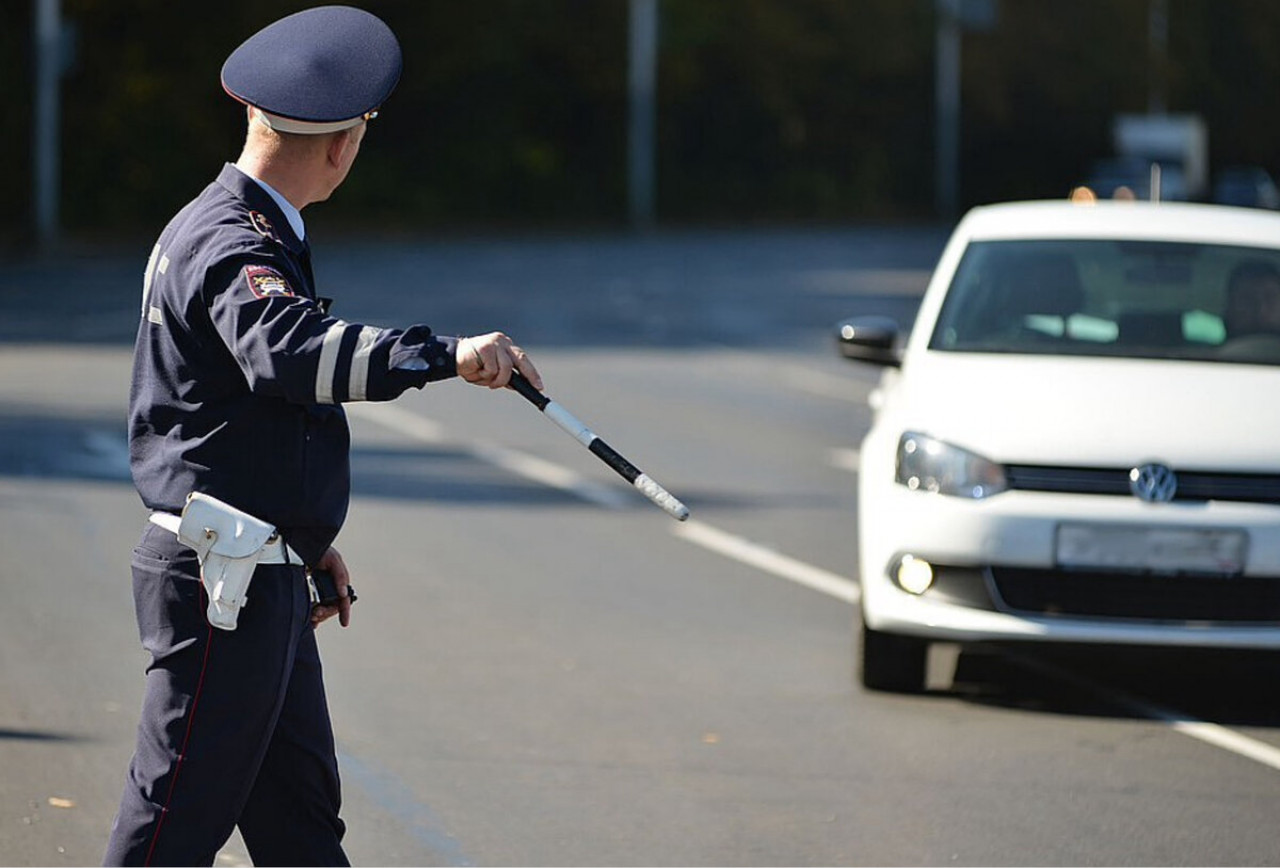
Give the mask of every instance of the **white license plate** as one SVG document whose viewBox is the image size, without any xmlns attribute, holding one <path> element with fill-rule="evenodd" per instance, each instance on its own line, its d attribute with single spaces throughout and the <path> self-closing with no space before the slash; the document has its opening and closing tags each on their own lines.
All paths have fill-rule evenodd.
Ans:
<svg viewBox="0 0 1280 868">
<path fill-rule="evenodd" d="M 1056 563 L 1064 567 L 1116 569 L 1182 573 L 1186 572 L 1236 574 L 1243 571 L 1247 545 L 1247 533 L 1238 529 L 1201 529 L 1080 524 L 1063 524 L 1058 527 L 1056 545 Z"/>
</svg>

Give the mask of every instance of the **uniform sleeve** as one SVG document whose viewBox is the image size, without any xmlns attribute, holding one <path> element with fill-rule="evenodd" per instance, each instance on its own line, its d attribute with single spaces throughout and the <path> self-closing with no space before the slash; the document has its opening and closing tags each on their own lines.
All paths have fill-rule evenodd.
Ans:
<svg viewBox="0 0 1280 868">
<path fill-rule="evenodd" d="M 409 388 L 456 375 L 456 338 L 436 336 L 424 324 L 401 329 L 350 323 L 325 314 L 316 303 L 297 292 L 286 264 L 265 257 L 231 260 L 210 271 L 205 284 L 212 296 L 207 301 L 213 326 L 240 368 L 253 394 L 281 397 L 299 404 L 391 400 Z"/>
</svg>

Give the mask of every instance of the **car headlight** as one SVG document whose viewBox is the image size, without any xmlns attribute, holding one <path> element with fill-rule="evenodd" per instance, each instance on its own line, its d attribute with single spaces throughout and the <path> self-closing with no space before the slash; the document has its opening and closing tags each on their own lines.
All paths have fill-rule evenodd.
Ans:
<svg viewBox="0 0 1280 868">
<path fill-rule="evenodd" d="M 988 497 L 1007 490 L 1007 481 L 1001 466 L 981 456 L 928 436 L 912 432 L 905 432 L 900 439 L 897 452 L 895 481 L 913 490 L 977 499 Z"/>
</svg>

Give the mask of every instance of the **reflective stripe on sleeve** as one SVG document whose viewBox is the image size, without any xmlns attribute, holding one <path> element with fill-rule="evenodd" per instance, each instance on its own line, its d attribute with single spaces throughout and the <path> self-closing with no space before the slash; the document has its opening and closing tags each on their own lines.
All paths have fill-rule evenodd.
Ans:
<svg viewBox="0 0 1280 868">
<path fill-rule="evenodd" d="M 363 326 L 360 331 L 354 351 L 351 363 L 348 395 L 350 401 L 361 401 L 367 399 L 370 357 L 375 344 L 381 333 L 380 329 L 370 326 Z"/>
<path fill-rule="evenodd" d="M 342 340 L 348 324 L 340 319 L 336 324 L 330 327 L 324 336 L 317 368 L 315 393 L 317 403 L 326 404 L 334 404 L 334 385 Z"/>
<path fill-rule="evenodd" d="M 150 293 L 157 261 L 160 254 L 160 245 L 157 243 L 153 248 L 146 265 L 143 283 L 142 302 L 141 309 L 144 315 L 147 313 Z"/>
</svg>

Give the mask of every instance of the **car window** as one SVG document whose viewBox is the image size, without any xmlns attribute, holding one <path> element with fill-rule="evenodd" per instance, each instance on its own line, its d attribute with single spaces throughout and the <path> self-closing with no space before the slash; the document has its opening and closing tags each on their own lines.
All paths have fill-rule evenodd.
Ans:
<svg viewBox="0 0 1280 868">
<path fill-rule="evenodd" d="M 945 298 L 929 346 L 936 350 L 1185 359 L 1280 365 L 1280 250 L 1222 245 L 1113 240 L 976 241 L 968 246 Z"/>
</svg>

